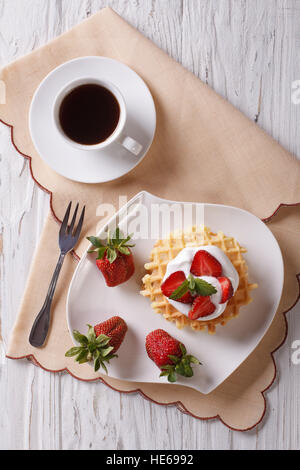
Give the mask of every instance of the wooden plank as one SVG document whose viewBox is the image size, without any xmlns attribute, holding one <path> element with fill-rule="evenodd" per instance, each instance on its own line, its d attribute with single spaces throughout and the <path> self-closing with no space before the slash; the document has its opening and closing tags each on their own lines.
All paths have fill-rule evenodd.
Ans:
<svg viewBox="0 0 300 470">
<path fill-rule="evenodd" d="M 298 62 L 300 6 L 299 0 L 244 1 L 190 0 L 39 0 L 0 0 L 0 66 L 5 64 L 42 45 L 108 4 L 174 58 L 210 85 L 299 157 L 300 151 L 298 135 L 300 108 L 291 102 L 291 82 L 300 78 Z M 300 440 L 298 423 L 300 418 L 298 385 L 300 377 L 300 368 L 291 363 L 291 343 L 300 337 L 300 328 L 296 320 L 299 306 L 289 315 L 290 331 L 286 344 L 276 355 L 280 378 L 268 393 L 268 410 L 266 418 L 257 429 L 246 433 L 231 432 L 218 421 L 202 422 L 185 415 L 173 407 L 166 408 L 148 402 L 138 395 L 121 395 L 99 383 L 91 384 L 81 383 L 64 374 L 50 374 L 24 362 L 0 360 L 0 449 L 230 449 L 299 448 Z M 48 196 L 33 185 L 27 164 L 16 153 L 10 143 L 8 129 L 0 125 L 0 231 L 3 247 L 0 257 L 0 320 L 4 350 L 20 302 L 33 253 L 38 241 L 48 208 Z"/>
</svg>

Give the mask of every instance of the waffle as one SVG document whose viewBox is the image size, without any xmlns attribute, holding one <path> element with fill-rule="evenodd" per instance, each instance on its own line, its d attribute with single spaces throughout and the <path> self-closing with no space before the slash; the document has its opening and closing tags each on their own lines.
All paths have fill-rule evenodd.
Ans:
<svg viewBox="0 0 300 470">
<path fill-rule="evenodd" d="M 145 269 L 150 272 L 142 278 L 143 285 L 142 296 L 150 298 L 152 307 L 155 312 L 163 315 L 165 319 L 176 323 L 176 327 L 180 329 L 188 326 L 197 331 L 206 330 L 211 334 L 215 333 L 217 324 L 225 325 L 231 319 L 238 315 L 240 307 L 251 303 L 250 291 L 257 287 L 257 284 L 250 284 L 248 281 L 248 270 L 243 255 L 247 250 L 239 245 L 235 238 L 227 236 L 222 232 L 214 233 L 208 228 L 204 226 L 197 227 L 193 226 L 190 230 L 185 232 L 179 231 L 172 233 L 166 239 L 158 240 L 155 244 L 150 255 L 150 262 L 145 265 Z M 223 250 L 230 260 L 239 274 L 239 286 L 233 297 L 229 301 L 223 313 L 215 319 L 203 321 L 196 320 L 192 320 L 174 308 L 162 293 L 160 287 L 166 271 L 167 264 L 184 248 L 190 246 L 202 246 L 204 245 L 213 245 L 218 247 Z"/>
</svg>

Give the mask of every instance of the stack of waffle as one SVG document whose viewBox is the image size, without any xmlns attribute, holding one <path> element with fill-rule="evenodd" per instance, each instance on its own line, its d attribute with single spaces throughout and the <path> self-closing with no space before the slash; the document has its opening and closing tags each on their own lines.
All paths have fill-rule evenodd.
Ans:
<svg viewBox="0 0 300 470">
<path fill-rule="evenodd" d="M 155 312 L 163 315 L 166 320 L 175 322 L 178 329 L 189 326 L 195 330 L 206 330 L 211 334 L 215 333 L 217 324 L 225 325 L 231 319 L 239 314 L 240 307 L 251 303 L 250 291 L 257 287 L 257 285 L 248 283 L 248 270 L 243 255 L 247 250 L 239 245 L 236 239 L 225 235 L 221 232 L 215 233 L 211 232 L 210 229 L 204 226 L 198 227 L 193 226 L 189 231 L 179 231 L 172 233 L 165 239 L 156 241 L 150 255 L 150 262 L 145 264 L 145 268 L 148 272 L 142 280 L 144 288 L 141 292 L 142 295 L 150 298 L 152 307 Z M 167 298 L 161 293 L 161 285 L 166 272 L 167 264 L 178 255 L 183 248 L 191 246 L 204 246 L 207 245 L 213 245 L 223 250 L 237 271 L 239 276 L 239 285 L 235 294 L 229 301 L 224 312 L 217 318 L 210 320 L 192 320 L 177 310 L 169 303 Z"/>
</svg>

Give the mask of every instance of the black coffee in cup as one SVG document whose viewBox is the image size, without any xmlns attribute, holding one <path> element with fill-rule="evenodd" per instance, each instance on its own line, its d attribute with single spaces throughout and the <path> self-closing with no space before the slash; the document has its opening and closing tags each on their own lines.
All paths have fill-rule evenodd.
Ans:
<svg viewBox="0 0 300 470">
<path fill-rule="evenodd" d="M 101 85 L 92 83 L 78 86 L 68 93 L 63 100 L 59 109 L 59 120 L 61 128 L 68 138 L 81 145 L 94 145 L 102 143 L 111 136 L 118 124 L 120 116 L 120 107 L 118 101 L 112 92 L 108 89 Z"/>
</svg>

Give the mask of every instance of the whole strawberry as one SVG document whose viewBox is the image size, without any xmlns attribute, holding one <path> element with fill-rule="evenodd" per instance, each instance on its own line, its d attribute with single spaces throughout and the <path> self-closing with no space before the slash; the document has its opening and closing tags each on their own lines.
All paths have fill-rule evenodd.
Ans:
<svg viewBox="0 0 300 470">
<path fill-rule="evenodd" d="M 185 346 L 162 329 L 157 329 L 148 334 L 146 338 L 146 350 L 149 357 L 162 371 L 160 376 L 167 376 L 169 382 L 175 382 L 177 379 L 177 374 L 187 377 L 193 377 L 193 370 L 190 364 L 200 364 L 199 360 L 192 356 L 187 354 Z"/>
<path fill-rule="evenodd" d="M 97 324 L 94 328 L 95 333 L 97 338 L 101 335 L 105 335 L 110 338 L 109 345 L 113 347 L 112 353 L 116 353 L 123 341 L 128 328 L 126 323 L 120 316 L 115 316 L 101 323 Z"/>
<path fill-rule="evenodd" d="M 114 287 L 126 282 L 134 274 L 134 262 L 132 253 L 130 249 L 133 245 L 129 245 L 128 243 L 131 238 L 131 235 L 124 239 L 118 227 L 111 239 L 109 233 L 108 235 L 106 244 L 104 245 L 101 240 L 97 237 L 92 236 L 87 238 L 92 244 L 94 248 L 90 249 L 89 253 L 97 251 L 98 255 L 96 262 L 97 266 L 104 276 L 107 286 Z"/>
<path fill-rule="evenodd" d="M 89 324 L 87 337 L 76 330 L 73 331 L 74 339 L 79 342 L 81 346 L 72 348 L 66 352 L 65 357 L 71 357 L 76 356 L 75 360 L 81 364 L 94 360 L 94 370 L 97 371 L 102 367 L 108 373 L 105 362 L 109 363 L 110 359 L 118 356 L 115 354 L 123 342 L 127 329 L 127 324 L 121 317 L 115 316 L 93 327 Z"/>
</svg>

